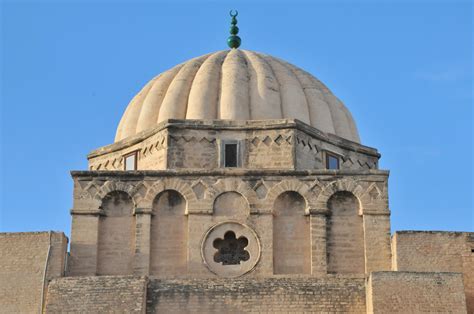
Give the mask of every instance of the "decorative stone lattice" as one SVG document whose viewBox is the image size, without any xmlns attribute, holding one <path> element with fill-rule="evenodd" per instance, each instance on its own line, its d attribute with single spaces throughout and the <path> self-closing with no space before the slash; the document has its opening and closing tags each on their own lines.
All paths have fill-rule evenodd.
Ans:
<svg viewBox="0 0 474 314">
<path fill-rule="evenodd" d="M 213 245 L 217 250 L 216 254 L 214 256 L 214 261 L 217 263 L 222 263 L 222 265 L 236 265 L 241 263 L 241 261 L 245 261 L 249 260 L 250 256 L 249 252 L 244 249 L 248 244 L 248 239 L 243 236 L 236 238 L 234 231 L 229 231 L 224 234 L 224 239 L 218 238 L 214 240 Z"/>
<path fill-rule="evenodd" d="M 212 227 L 205 235 L 202 244 L 201 250 L 203 261 L 210 271 L 221 277 L 237 277 L 243 275 L 253 269 L 259 261 L 261 253 L 261 248 L 259 240 L 255 232 L 247 226 L 236 222 L 223 222 Z"/>
</svg>

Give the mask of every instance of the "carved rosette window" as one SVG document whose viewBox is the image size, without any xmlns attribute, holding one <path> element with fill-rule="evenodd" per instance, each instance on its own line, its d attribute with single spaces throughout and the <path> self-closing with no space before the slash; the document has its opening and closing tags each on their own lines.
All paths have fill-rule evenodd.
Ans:
<svg viewBox="0 0 474 314">
<path fill-rule="evenodd" d="M 253 269 L 260 259 L 261 250 L 259 240 L 255 232 L 247 226 L 236 222 L 225 222 L 213 226 L 206 234 L 203 240 L 201 250 L 203 259 L 205 264 L 211 272 L 221 277 L 237 277 L 245 274 Z"/>
<path fill-rule="evenodd" d="M 248 239 L 243 236 L 236 238 L 234 231 L 229 231 L 224 234 L 224 239 L 218 238 L 213 241 L 213 245 L 217 250 L 214 256 L 214 261 L 217 263 L 222 263 L 222 265 L 237 265 L 241 263 L 241 261 L 245 261 L 249 260 L 250 256 L 249 252 L 244 249 L 248 244 Z"/>
</svg>

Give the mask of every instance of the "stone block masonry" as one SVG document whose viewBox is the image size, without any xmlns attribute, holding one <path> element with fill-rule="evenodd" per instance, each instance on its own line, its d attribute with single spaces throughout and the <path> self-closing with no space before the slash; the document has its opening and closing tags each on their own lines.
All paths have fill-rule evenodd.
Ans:
<svg viewBox="0 0 474 314">
<path fill-rule="evenodd" d="M 282 277 L 278 278 L 266 278 L 254 279 L 244 278 L 230 279 L 166 280 L 150 279 L 148 286 L 147 313 L 260 313 L 264 312 L 269 313 L 297 312 L 314 313 L 332 313 L 336 312 L 345 313 L 365 313 L 366 309 L 365 302 L 365 283 L 363 278 L 329 277 L 322 279 L 313 279 L 301 277 Z"/>
<path fill-rule="evenodd" d="M 43 296 L 47 293 L 46 286 L 48 281 L 54 278 L 63 276 L 65 267 L 65 260 L 67 244 L 67 239 L 63 233 L 55 232 L 26 232 L 22 233 L 0 233 L 0 313 L 36 313 L 41 312 L 43 303 Z"/>
<path fill-rule="evenodd" d="M 462 274 L 458 273 L 439 273 L 417 272 L 375 272 L 370 274 L 367 285 L 367 313 L 402 313 L 406 314 L 427 312 L 432 313 L 467 313 Z"/>
<path fill-rule="evenodd" d="M 50 283 L 46 305 L 46 313 L 53 313 L 145 313 L 145 306 L 147 281 L 145 277 L 119 276 L 97 276 L 93 277 L 70 277 L 55 279 Z"/>
<path fill-rule="evenodd" d="M 454 272 L 463 273 L 463 278 L 465 289 L 467 308 L 469 313 L 474 313 L 474 232 L 452 232 L 430 231 L 398 231 L 392 236 L 393 266 L 393 270 L 402 271 Z"/>
<path fill-rule="evenodd" d="M 231 140 L 239 143 L 239 167 L 247 169 L 326 169 L 325 155 L 328 151 L 340 157 L 340 169 L 347 170 L 361 170 L 378 169 L 378 160 L 380 156 L 376 149 L 352 142 L 338 136 L 324 133 L 296 119 L 261 120 L 243 121 L 215 120 L 184 120 L 170 119 L 160 123 L 155 127 L 110 145 L 98 149 L 90 153 L 88 157 L 90 170 L 124 170 L 124 156 L 137 151 L 137 170 L 190 169 L 212 169 L 223 167 L 223 142 Z"/>
</svg>

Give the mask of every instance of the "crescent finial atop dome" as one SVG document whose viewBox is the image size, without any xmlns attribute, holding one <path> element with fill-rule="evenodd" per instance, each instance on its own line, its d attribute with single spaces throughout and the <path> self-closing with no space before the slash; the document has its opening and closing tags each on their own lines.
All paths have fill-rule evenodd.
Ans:
<svg viewBox="0 0 474 314">
<path fill-rule="evenodd" d="M 232 49 L 235 49 L 239 47 L 241 43 L 241 38 L 237 35 L 239 31 L 239 29 L 237 26 L 237 20 L 236 18 L 238 14 L 238 12 L 236 9 L 234 14 L 232 9 L 229 13 L 232 19 L 231 18 L 231 22 L 230 33 L 232 35 L 228 37 L 227 42 L 228 46 Z"/>
</svg>

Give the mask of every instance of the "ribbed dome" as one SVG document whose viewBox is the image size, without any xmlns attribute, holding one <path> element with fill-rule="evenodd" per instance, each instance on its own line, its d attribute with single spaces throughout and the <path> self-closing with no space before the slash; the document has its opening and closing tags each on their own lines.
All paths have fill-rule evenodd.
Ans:
<svg viewBox="0 0 474 314">
<path fill-rule="evenodd" d="M 117 130 L 115 142 L 153 127 L 158 123 L 167 119 L 224 119 L 237 120 L 298 119 L 322 131 L 334 134 L 355 142 L 360 142 L 356 126 L 350 113 L 341 101 L 336 98 L 324 84 L 310 74 L 284 61 L 271 56 L 246 50 L 233 49 L 225 51 L 220 51 L 192 59 L 174 67 L 151 80 L 132 100 L 126 109 Z"/>
</svg>

